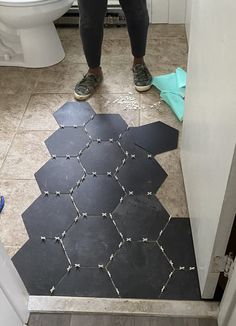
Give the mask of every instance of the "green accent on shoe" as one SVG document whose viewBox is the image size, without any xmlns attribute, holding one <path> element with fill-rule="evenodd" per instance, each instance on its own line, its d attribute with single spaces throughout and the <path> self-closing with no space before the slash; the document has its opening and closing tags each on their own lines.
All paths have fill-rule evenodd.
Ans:
<svg viewBox="0 0 236 326">
<path fill-rule="evenodd" d="M 77 83 L 75 87 L 74 94 L 75 98 L 78 100 L 85 100 L 91 96 L 95 91 L 96 89 L 101 83 L 103 79 L 103 75 L 97 76 L 91 73 L 87 73 L 80 82 Z"/>
<path fill-rule="evenodd" d="M 134 82 L 136 90 L 140 92 L 149 90 L 151 88 L 152 82 L 152 76 L 145 64 L 134 64 L 132 71 L 133 69 Z"/>
</svg>

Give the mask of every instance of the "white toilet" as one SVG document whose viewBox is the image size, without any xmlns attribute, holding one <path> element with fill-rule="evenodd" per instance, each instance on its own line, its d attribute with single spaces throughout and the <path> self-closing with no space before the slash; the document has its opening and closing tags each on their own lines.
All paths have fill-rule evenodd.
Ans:
<svg viewBox="0 0 236 326">
<path fill-rule="evenodd" d="M 31 67 L 36 68 L 50 66 L 59 62 L 64 58 L 65 54 L 53 22 L 60 17 L 71 7 L 73 0 L 0 0 L 0 66 L 10 66 Z"/>
</svg>

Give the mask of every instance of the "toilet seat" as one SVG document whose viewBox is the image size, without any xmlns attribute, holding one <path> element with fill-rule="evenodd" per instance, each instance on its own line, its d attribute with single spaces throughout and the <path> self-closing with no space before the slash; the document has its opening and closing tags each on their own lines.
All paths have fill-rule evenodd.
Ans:
<svg viewBox="0 0 236 326">
<path fill-rule="evenodd" d="M 45 4 L 49 4 L 51 3 L 61 1 L 59 0 L 4 0 L 0 0 L 0 6 L 15 7 L 33 6 L 41 5 L 45 3 Z"/>
</svg>

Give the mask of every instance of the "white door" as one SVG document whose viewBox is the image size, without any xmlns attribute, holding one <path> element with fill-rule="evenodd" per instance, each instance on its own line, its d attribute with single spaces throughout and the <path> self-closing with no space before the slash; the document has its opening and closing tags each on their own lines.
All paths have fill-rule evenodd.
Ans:
<svg viewBox="0 0 236 326">
<path fill-rule="evenodd" d="M 236 39 L 235 35 L 236 27 L 235 15 L 236 11 L 236 0 L 225 1 L 219 0 L 195 0 L 193 3 L 190 34 L 189 53 L 188 76 L 185 113 L 181 157 L 192 228 L 202 296 L 204 298 L 212 298 L 217 284 L 219 273 L 215 271 L 213 266 L 214 256 L 224 256 L 236 210 L 236 156 L 235 152 L 236 136 Z"/>
<path fill-rule="evenodd" d="M 15 268 L 7 254 L 4 249 L 0 242 L 0 326 L 21 326 L 25 324 L 28 320 L 29 315 L 28 306 L 28 300 L 29 296 Z"/>
</svg>

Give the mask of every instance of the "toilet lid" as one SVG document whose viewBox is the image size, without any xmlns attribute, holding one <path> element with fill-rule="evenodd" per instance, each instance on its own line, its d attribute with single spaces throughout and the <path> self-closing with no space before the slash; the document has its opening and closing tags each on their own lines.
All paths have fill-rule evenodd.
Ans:
<svg viewBox="0 0 236 326">
<path fill-rule="evenodd" d="M 18 6 L 29 6 L 29 4 L 33 6 L 35 5 L 39 5 L 43 3 L 48 3 L 60 1 L 61 0 L 0 0 L 0 6 L 9 6 L 7 7 L 13 6 L 17 7 Z"/>
</svg>

